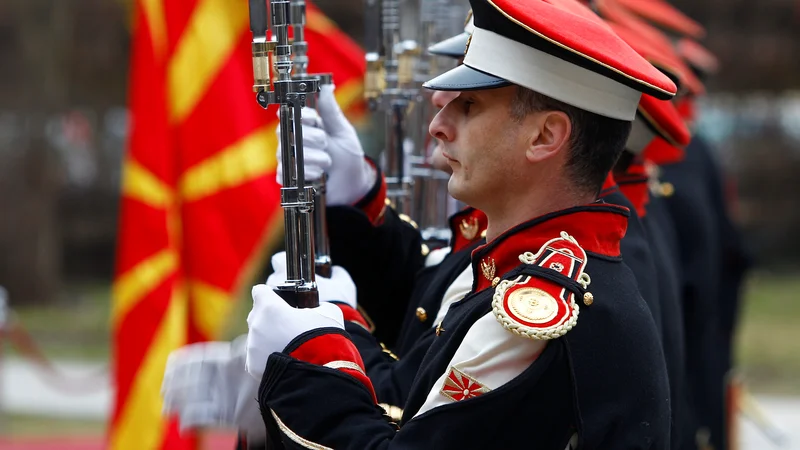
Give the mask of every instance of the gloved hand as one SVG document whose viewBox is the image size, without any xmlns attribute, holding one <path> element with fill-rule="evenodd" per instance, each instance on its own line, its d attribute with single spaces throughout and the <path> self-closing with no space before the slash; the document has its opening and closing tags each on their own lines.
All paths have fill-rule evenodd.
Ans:
<svg viewBox="0 0 800 450">
<path fill-rule="evenodd" d="M 304 159 L 305 177 L 307 181 L 315 181 L 322 177 L 323 172 L 327 172 L 330 168 L 332 163 L 331 157 L 327 151 L 329 140 L 327 135 L 322 125 L 322 121 L 317 111 L 311 108 L 302 108 L 303 155 Z M 276 154 L 277 162 L 277 166 L 276 179 L 279 185 L 283 185 L 283 177 L 282 154 L 280 135 L 280 126 L 278 126 L 276 132 L 278 139 L 278 146 Z"/>
<path fill-rule="evenodd" d="M 188 345 L 174 351 L 169 355 L 162 384 L 163 411 L 165 415 L 177 414 L 181 430 L 203 427 L 223 427 L 236 428 L 245 431 L 249 440 L 260 441 L 266 439 L 266 431 L 256 398 L 259 385 L 245 370 L 246 346 L 246 336 L 241 336 L 232 342 L 207 342 Z"/>
<path fill-rule="evenodd" d="M 342 266 L 332 266 L 332 273 L 330 278 L 323 277 L 318 275 L 314 278 L 317 284 L 320 302 L 341 302 L 350 306 L 355 309 L 357 306 L 357 292 L 355 284 L 347 271 Z M 274 273 L 269 276 L 266 283 L 270 288 L 274 288 L 285 282 L 287 277 L 286 270 L 286 252 L 280 252 L 272 255 L 271 262 Z"/>
<path fill-rule="evenodd" d="M 333 85 L 323 85 L 320 89 L 316 112 L 311 113 L 309 108 L 303 108 L 303 140 L 306 176 L 308 180 L 318 179 L 323 171 L 328 174 L 327 187 L 327 205 L 352 205 L 365 196 L 376 182 L 377 172 L 366 160 L 361 144 L 354 128 L 345 117 L 336 100 Z M 279 144 L 278 153 L 278 183 L 282 184 L 281 148 Z M 319 154 L 320 150 L 327 151 L 328 159 Z M 320 130 L 324 133 L 326 139 L 321 139 Z"/>
<path fill-rule="evenodd" d="M 247 319 L 248 327 L 246 358 L 245 364 L 247 372 L 260 383 L 262 377 L 265 370 L 268 357 L 273 353 L 283 351 L 290 342 L 298 336 L 314 329 L 331 327 L 344 329 L 344 322 L 341 310 L 333 304 L 324 302 L 315 308 L 294 308 L 287 303 L 267 285 L 262 284 L 252 287 L 253 307 Z"/>
</svg>

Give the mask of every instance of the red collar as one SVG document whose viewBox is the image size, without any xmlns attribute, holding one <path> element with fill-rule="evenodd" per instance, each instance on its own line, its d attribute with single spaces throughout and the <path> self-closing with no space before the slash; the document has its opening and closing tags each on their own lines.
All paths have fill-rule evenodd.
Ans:
<svg viewBox="0 0 800 450">
<path fill-rule="evenodd" d="M 630 164 L 625 174 L 617 177 L 619 188 L 623 195 L 632 203 L 637 214 L 640 218 L 646 216 L 646 206 L 649 202 L 649 179 L 646 168 L 641 161 Z"/>
<path fill-rule="evenodd" d="M 559 237 L 562 231 L 574 237 L 585 251 L 614 258 L 620 257 L 620 242 L 627 229 L 629 210 L 620 206 L 598 203 L 594 203 L 547 214 L 519 225 L 507 231 L 492 241 L 479 247 L 472 252 L 473 286 L 475 292 L 491 287 L 494 277 L 501 277 L 521 264 L 518 256 L 526 252 L 537 252 L 547 241 Z"/>
<path fill-rule="evenodd" d="M 656 136 L 644 150 L 642 154 L 645 159 L 655 164 L 660 165 L 672 164 L 682 161 L 685 156 L 685 150 L 672 145 L 662 138 Z"/>
<path fill-rule="evenodd" d="M 453 253 L 465 248 L 479 240 L 485 237 L 485 232 L 488 226 L 488 220 L 485 214 L 481 211 L 471 207 L 468 207 L 456 213 L 449 218 L 449 223 L 452 235 L 450 246 Z"/>
<path fill-rule="evenodd" d="M 599 196 L 602 197 L 604 193 L 609 191 L 617 186 L 613 173 L 610 170 L 601 188 L 601 192 Z"/>
</svg>

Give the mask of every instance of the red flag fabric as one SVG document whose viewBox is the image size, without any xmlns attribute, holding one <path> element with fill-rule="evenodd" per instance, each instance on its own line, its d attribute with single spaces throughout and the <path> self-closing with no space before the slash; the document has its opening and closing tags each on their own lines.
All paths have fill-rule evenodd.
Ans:
<svg viewBox="0 0 800 450">
<path fill-rule="evenodd" d="M 132 41 L 129 98 L 132 126 L 124 166 L 116 268 L 112 295 L 113 365 L 117 391 L 108 436 L 111 450 L 188 449 L 197 447 L 192 435 L 179 433 L 174 422 L 162 419 L 160 386 L 168 353 L 184 344 L 216 338 L 222 330 L 236 295 L 263 260 L 265 243 L 280 236 L 282 221 L 278 186 L 275 181 L 276 116 L 274 110 L 265 111 L 256 104 L 253 91 L 247 3 L 222 0 L 137 0 L 134 7 L 135 23 Z M 358 111 L 361 107 L 364 53 L 313 6 L 309 6 L 307 37 L 309 44 L 309 72 L 332 72 L 338 86 L 337 97 L 345 111 Z"/>
</svg>

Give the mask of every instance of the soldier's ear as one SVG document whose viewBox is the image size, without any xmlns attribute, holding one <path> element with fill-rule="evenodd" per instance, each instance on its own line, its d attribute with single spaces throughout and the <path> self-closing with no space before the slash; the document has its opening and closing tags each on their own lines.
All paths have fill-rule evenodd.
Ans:
<svg viewBox="0 0 800 450">
<path fill-rule="evenodd" d="M 566 113 L 559 111 L 546 111 L 535 114 L 534 132 L 530 134 L 526 156 L 530 162 L 539 162 L 553 157 L 568 150 L 569 141 L 572 130 L 572 125 L 570 120 Z"/>
</svg>

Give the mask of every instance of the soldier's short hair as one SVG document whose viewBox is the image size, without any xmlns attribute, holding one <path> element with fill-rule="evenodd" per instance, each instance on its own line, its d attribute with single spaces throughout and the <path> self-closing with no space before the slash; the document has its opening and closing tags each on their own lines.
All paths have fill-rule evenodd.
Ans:
<svg viewBox="0 0 800 450">
<path fill-rule="evenodd" d="M 608 173 L 612 169 L 622 152 L 631 129 L 631 122 L 602 116 L 564 103 L 521 86 L 517 86 L 517 91 L 511 102 L 511 117 L 520 123 L 529 113 L 545 111 L 559 111 L 565 113 L 571 121 L 572 131 L 569 141 L 570 153 L 566 167 L 576 187 L 587 192 L 598 193 Z"/>
</svg>

